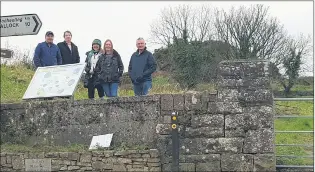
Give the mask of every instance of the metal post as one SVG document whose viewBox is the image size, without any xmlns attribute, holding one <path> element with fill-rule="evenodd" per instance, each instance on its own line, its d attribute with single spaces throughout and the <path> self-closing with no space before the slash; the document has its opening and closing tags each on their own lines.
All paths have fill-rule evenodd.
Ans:
<svg viewBox="0 0 315 172">
<path fill-rule="evenodd" d="M 171 118 L 172 137 L 172 157 L 173 155 L 172 162 L 172 172 L 178 172 L 179 170 L 179 142 L 178 125 L 178 121 L 177 119 L 178 115 L 177 115 L 178 113 L 173 112 Z"/>
</svg>

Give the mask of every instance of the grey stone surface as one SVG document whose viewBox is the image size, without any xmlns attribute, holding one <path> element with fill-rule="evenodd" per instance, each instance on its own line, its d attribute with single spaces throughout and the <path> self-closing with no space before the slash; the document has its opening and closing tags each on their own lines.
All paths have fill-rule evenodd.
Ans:
<svg viewBox="0 0 315 172">
<path fill-rule="evenodd" d="M 256 172 L 263 171 L 276 171 L 276 167 L 275 169 L 276 164 L 275 155 L 271 154 L 256 154 L 258 155 L 254 155 L 254 171 L 258 171 Z"/>
<path fill-rule="evenodd" d="M 253 171 L 253 155 L 239 154 L 223 154 L 221 157 L 221 165 L 222 171 Z"/>
<path fill-rule="evenodd" d="M 25 159 L 25 171 L 51 171 L 52 167 L 51 169 L 51 159 Z"/>
<path fill-rule="evenodd" d="M 213 127 L 207 127 L 193 128 L 187 127 L 185 132 L 185 136 L 189 138 L 193 138 L 206 137 L 211 138 L 224 137 L 224 131 L 223 126 L 219 128 Z"/>
<path fill-rule="evenodd" d="M 173 96 L 174 106 L 174 110 L 184 110 L 184 105 L 185 101 L 184 100 L 184 96 L 180 94 L 174 94 Z"/>
<path fill-rule="evenodd" d="M 174 106 L 173 97 L 172 95 L 161 95 L 161 109 L 164 110 L 173 110 Z"/>
<path fill-rule="evenodd" d="M 193 128 L 206 127 L 208 126 L 212 128 L 223 128 L 224 124 L 224 115 L 218 114 L 208 114 L 204 115 L 194 115 L 191 120 L 191 125 Z"/>
<path fill-rule="evenodd" d="M 207 172 L 214 172 L 221 171 L 220 162 L 221 161 L 214 161 L 216 162 L 206 163 L 197 163 L 196 166 L 196 172 L 206 171 Z"/>
<path fill-rule="evenodd" d="M 179 170 L 182 171 L 186 171 L 184 172 L 190 171 L 191 172 L 195 172 L 195 168 L 196 168 L 194 163 L 179 163 Z"/>
<path fill-rule="evenodd" d="M 13 169 L 18 170 L 24 168 L 24 162 L 22 157 L 18 156 L 13 156 L 12 159 L 12 163 Z"/>
<path fill-rule="evenodd" d="M 274 134 L 272 129 L 260 129 L 258 130 L 248 131 L 245 136 L 243 152 L 246 153 L 270 153 L 274 152 Z"/>
</svg>

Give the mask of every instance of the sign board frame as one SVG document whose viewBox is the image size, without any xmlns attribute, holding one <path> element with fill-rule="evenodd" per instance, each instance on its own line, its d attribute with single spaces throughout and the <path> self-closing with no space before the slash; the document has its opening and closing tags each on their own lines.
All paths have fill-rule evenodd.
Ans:
<svg viewBox="0 0 315 172">
<path fill-rule="evenodd" d="M 42 26 L 42 22 L 38 16 L 37 14 L 22 14 L 20 15 L 15 15 L 1 16 L 0 20 L 1 24 L 3 24 L 2 21 L 4 18 L 15 17 L 19 17 L 23 18 L 21 22 L 19 23 L 23 24 L 22 23 L 26 25 L 24 18 L 28 17 L 26 21 L 30 24 L 31 23 L 27 21 L 31 19 L 34 20 L 35 24 L 34 29 L 33 27 L 29 28 L 33 30 L 32 32 L 28 32 L 25 34 L 22 33 L 24 32 L 12 34 L 1 34 L 0 32 L 0 37 L 4 37 L 19 36 L 33 35 L 37 35 L 39 32 Z M 8 28 L 1 28 L 1 30 L 5 30 Z M 21 30 L 22 30 L 22 28 L 18 29 Z M 27 25 L 26 27 L 28 27 Z"/>
<path fill-rule="evenodd" d="M 77 63 L 75 64 L 58 65 L 52 66 L 42 67 L 38 67 L 34 74 L 30 83 L 28 86 L 28 87 L 23 96 L 22 100 L 26 100 L 39 99 L 47 98 L 62 97 L 60 98 L 67 97 L 73 97 L 74 94 L 77 89 L 77 87 L 79 83 L 81 80 L 86 64 L 81 63 Z M 52 96 L 46 96 L 30 97 L 25 97 L 30 89 L 31 89 L 31 87 L 34 83 L 36 79 L 35 78 L 38 74 L 40 69 L 49 68 L 63 67 L 72 66 L 76 66 L 74 65 L 78 65 L 82 66 L 82 70 L 79 74 L 79 78 L 75 85 L 73 90 L 71 94 L 72 95 L 68 95 Z"/>
<path fill-rule="evenodd" d="M 1 48 L 0 52 L 1 50 L 1 54 L 0 57 L 3 58 L 7 58 L 5 59 L 12 58 L 14 54 L 14 51 L 9 49 Z M 2 56 L 2 53 L 5 53 L 5 51 L 9 53 L 11 55 L 9 56 Z"/>
</svg>

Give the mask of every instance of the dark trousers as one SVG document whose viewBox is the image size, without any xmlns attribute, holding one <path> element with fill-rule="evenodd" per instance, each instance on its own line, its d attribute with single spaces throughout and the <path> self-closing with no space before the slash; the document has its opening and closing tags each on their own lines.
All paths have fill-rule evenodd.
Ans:
<svg viewBox="0 0 315 172">
<path fill-rule="evenodd" d="M 102 98 L 100 97 L 104 97 L 104 91 L 101 85 L 100 84 L 94 85 L 94 84 L 93 82 L 89 82 L 88 85 L 88 95 L 89 99 L 94 99 L 95 93 L 95 88 L 97 89 L 99 97 Z"/>
</svg>

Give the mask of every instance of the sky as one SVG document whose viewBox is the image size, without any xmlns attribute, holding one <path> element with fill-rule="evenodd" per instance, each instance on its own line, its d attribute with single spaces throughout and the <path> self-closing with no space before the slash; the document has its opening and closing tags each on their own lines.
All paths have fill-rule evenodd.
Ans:
<svg viewBox="0 0 315 172">
<path fill-rule="evenodd" d="M 150 36 L 150 24 L 159 18 L 160 12 L 164 7 L 175 6 L 182 4 L 189 4 L 193 6 L 198 6 L 201 4 L 208 4 L 221 9 L 228 10 L 233 6 L 257 4 L 263 4 L 270 7 L 269 11 L 270 15 L 279 19 L 281 23 L 290 35 L 296 36 L 300 33 L 313 36 L 313 1 L 216 1 L 157 1 L 91 1 L 69 1 L 65 2 L 61 1 L 1 1 L 1 16 L 12 15 L 27 14 L 34 13 L 38 15 L 43 24 L 41 29 L 37 35 L 6 37 L 1 37 L 1 47 L 6 48 L 7 43 L 12 47 L 17 47 L 23 51 L 30 50 L 32 56 L 35 48 L 38 43 L 44 41 L 46 31 L 50 30 L 54 32 L 55 36 L 54 42 L 57 43 L 63 41 L 63 32 L 67 30 L 71 31 L 73 36 L 72 41 L 78 46 L 82 64 L 85 59 L 85 53 L 91 49 L 91 43 L 96 38 L 102 40 L 102 45 L 106 39 L 111 39 L 114 47 L 121 55 L 126 72 L 131 55 L 136 49 L 136 40 L 139 36 L 147 40 Z M 148 50 L 152 52 L 161 45 L 147 43 Z M 309 64 L 313 64 L 313 57 L 309 56 L 305 61 Z M 304 75 L 314 75 L 310 71 Z"/>
</svg>

